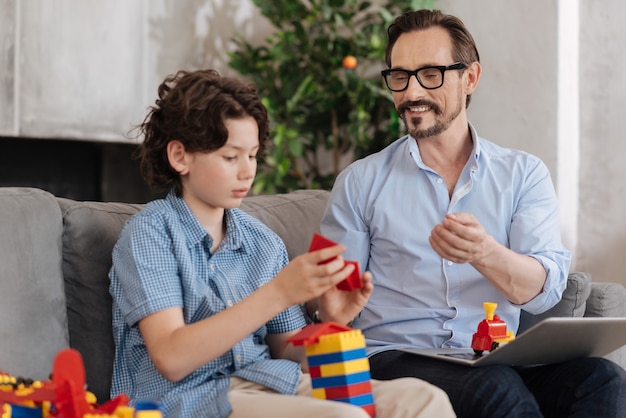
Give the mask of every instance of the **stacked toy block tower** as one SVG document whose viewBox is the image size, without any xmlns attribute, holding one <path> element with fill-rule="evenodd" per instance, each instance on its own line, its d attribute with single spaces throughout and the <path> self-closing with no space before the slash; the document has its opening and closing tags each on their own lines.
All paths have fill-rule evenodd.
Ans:
<svg viewBox="0 0 626 418">
<path fill-rule="evenodd" d="M 365 348 L 365 339 L 361 331 L 330 322 L 310 325 L 289 340 L 293 345 L 304 345 L 309 367 L 309 371 L 312 381 L 312 393 L 314 398 L 345 402 L 363 408 L 371 417 L 375 417 L 375 407 L 372 392 L 370 370 Z"/>
</svg>

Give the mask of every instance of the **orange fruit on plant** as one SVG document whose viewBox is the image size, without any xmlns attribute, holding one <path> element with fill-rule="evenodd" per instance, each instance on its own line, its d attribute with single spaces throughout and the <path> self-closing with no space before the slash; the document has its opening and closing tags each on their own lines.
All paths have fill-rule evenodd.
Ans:
<svg viewBox="0 0 626 418">
<path fill-rule="evenodd" d="M 358 62 L 357 61 L 356 57 L 355 57 L 351 55 L 347 55 L 343 58 L 342 62 L 342 66 L 347 69 L 352 69 L 356 68 Z"/>
</svg>

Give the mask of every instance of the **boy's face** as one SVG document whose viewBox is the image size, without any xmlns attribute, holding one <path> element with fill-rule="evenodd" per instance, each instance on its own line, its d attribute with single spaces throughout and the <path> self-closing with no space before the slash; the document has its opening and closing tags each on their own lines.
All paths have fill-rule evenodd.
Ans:
<svg viewBox="0 0 626 418">
<path fill-rule="evenodd" d="M 226 144 L 218 150 L 211 152 L 201 152 L 185 153 L 186 173 L 182 173 L 183 198 L 194 213 L 207 210 L 238 207 L 251 188 L 256 173 L 257 163 L 256 157 L 259 147 L 257 123 L 251 116 L 239 119 L 226 119 L 225 124 L 229 134 Z"/>
</svg>

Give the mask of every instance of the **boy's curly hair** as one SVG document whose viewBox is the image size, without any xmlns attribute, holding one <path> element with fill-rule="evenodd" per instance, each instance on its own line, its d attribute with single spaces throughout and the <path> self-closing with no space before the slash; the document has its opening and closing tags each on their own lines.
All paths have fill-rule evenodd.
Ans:
<svg viewBox="0 0 626 418">
<path fill-rule="evenodd" d="M 179 71 L 174 75 L 167 76 L 158 89 L 158 98 L 141 124 L 136 127 L 143 136 L 143 141 L 135 154 L 140 161 L 140 168 L 145 181 L 153 188 L 164 190 L 174 187 L 179 195 L 182 190 L 180 175 L 170 166 L 167 156 L 167 144 L 172 140 L 179 140 L 188 152 L 212 152 L 222 147 L 228 139 L 228 131 L 225 125 L 226 119 L 235 119 L 250 116 L 257 122 L 259 134 L 259 153 L 263 152 L 269 137 L 269 122 L 266 109 L 257 93 L 254 85 L 235 78 L 223 77 L 216 70 Z"/>
</svg>

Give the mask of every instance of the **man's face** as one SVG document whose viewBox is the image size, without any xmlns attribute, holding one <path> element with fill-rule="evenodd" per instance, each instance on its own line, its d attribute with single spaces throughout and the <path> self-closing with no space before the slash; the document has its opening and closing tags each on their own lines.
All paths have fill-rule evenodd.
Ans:
<svg viewBox="0 0 626 418">
<path fill-rule="evenodd" d="M 463 72 L 456 70 L 449 70 L 444 73 L 444 82 L 442 86 L 433 90 L 426 89 L 420 85 L 415 77 L 410 77 L 408 86 L 406 90 L 392 93 L 396 109 L 400 117 L 404 122 L 410 135 L 417 139 L 436 136 L 445 132 L 465 109 L 465 97 L 462 80 Z M 414 70 L 427 66 L 446 66 L 454 63 L 452 55 L 452 43 L 448 32 L 439 26 L 423 30 L 401 34 L 391 52 L 391 68 L 409 70 Z"/>
</svg>

